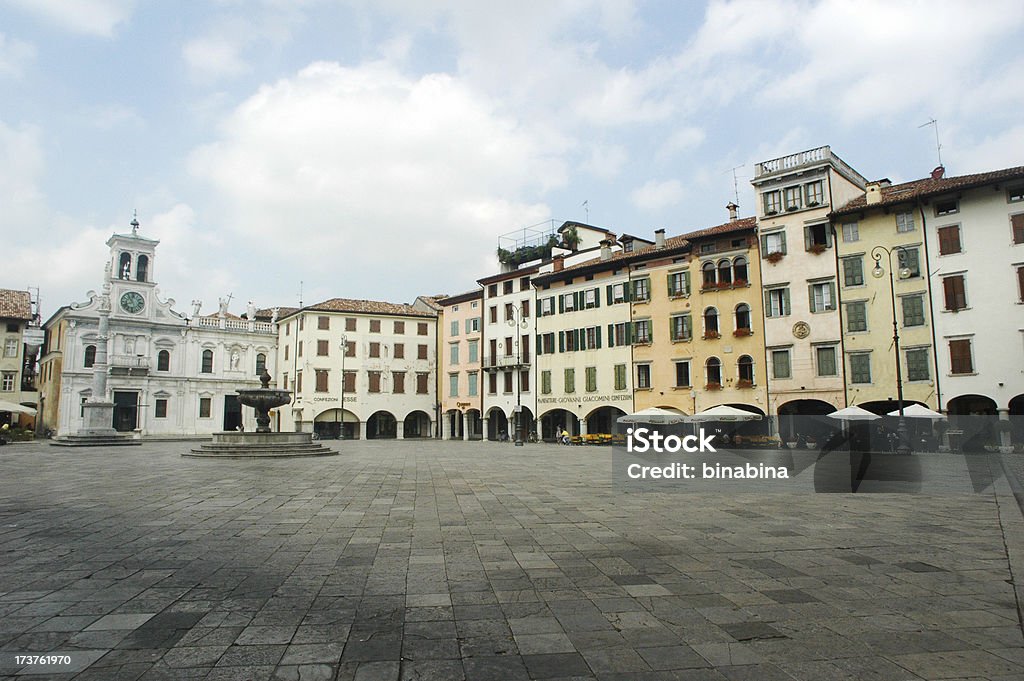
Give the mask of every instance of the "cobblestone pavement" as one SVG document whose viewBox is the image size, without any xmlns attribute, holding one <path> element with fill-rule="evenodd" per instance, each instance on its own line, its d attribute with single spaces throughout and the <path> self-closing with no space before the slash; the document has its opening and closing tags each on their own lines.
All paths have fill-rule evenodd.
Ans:
<svg viewBox="0 0 1024 681">
<path fill-rule="evenodd" d="M 1005 480 L 981 495 L 623 493 L 611 485 L 611 450 L 543 445 L 373 441 L 333 443 L 344 451 L 339 457 L 286 460 L 213 460 L 181 458 L 191 443 L 147 443 L 141 447 L 67 450 L 34 443 L 0 449 L 0 678 L 280 680 L 505 680 L 550 679 L 646 680 L 1023 679 L 1024 649 L 1012 572 L 1024 570 L 1024 521 Z M 67 654 L 67 665 L 18 664 L 17 655 Z"/>
</svg>

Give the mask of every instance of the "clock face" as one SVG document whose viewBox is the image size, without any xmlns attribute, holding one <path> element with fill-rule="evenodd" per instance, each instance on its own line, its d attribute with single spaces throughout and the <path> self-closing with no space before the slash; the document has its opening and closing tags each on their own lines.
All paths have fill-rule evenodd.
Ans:
<svg viewBox="0 0 1024 681">
<path fill-rule="evenodd" d="M 130 313 L 139 313 L 145 308 L 145 299 L 137 292 L 131 291 L 123 294 L 120 299 L 120 304 L 123 310 Z"/>
</svg>

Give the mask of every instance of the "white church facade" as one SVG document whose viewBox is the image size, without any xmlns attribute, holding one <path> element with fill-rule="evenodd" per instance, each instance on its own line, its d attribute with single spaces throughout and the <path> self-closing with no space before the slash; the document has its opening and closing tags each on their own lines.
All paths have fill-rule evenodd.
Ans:
<svg viewBox="0 0 1024 681">
<path fill-rule="evenodd" d="M 277 343 L 276 319 L 258 322 L 251 302 L 245 318 L 230 314 L 223 299 L 214 315 L 200 315 L 200 301 L 193 301 L 191 317 L 174 309 L 175 300 L 161 297 L 155 281 L 157 240 L 139 236 L 135 220 L 131 234 L 114 234 L 107 242 L 109 255 L 100 292 L 89 291 L 87 301 L 62 307 L 44 324 L 46 336 L 40 368 L 40 414 L 43 428 L 53 430 L 58 435 L 70 435 L 83 428 L 84 403 L 92 397 L 98 345 L 105 342 L 108 375 L 106 400 L 114 404 L 112 427 L 119 432 L 144 437 L 183 437 L 205 435 L 218 431 L 255 428 L 254 412 L 239 405 L 235 390 L 259 387 L 258 375 L 265 369 L 274 375 Z M 108 316 L 107 334 L 100 336 L 100 316 Z"/>
</svg>

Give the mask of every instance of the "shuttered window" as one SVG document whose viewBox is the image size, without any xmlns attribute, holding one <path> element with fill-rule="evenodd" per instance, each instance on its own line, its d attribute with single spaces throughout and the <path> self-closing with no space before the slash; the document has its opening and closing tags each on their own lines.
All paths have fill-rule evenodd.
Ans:
<svg viewBox="0 0 1024 681">
<path fill-rule="evenodd" d="M 945 255 L 952 254 L 961 252 L 960 229 L 958 225 L 940 227 L 938 230 L 939 248 L 939 255 Z"/>
<path fill-rule="evenodd" d="M 848 287 L 855 286 L 859 286 L 864 284 L 863 260 L 862 256 L 848 257 L 842 260 L 843 265 L 844 285 Z"/>
<path fill-rule="evenodd" d="M 973 373 L 973 364 L 970 339 L 949 340 L 949 345 L 951 368 L 951 374 L 969 374 Z"/>
<path fill-rule="evenodd" d="M 965 281 L 963 275 L 955 275 L 943 278 L 943 285 L 945 305 L 945 309 L 949 311 L 961 310 L 966 308 Z"/>
<path fill-rule="evenodd" d="M 904 296 L 902 299 L 903 327 L 921 326 L 925 324 L 924 307 L 923 295 Z"/>
<path fill-rule="evenodd" d="M 846 304 L 847 332 L 861 332 L 867 330 L 866 307 L 866 303 L 862 301 Z"/>
<path fill-rule="evenodd" d="M 617 364 L 614 368 L 614 390 L 626 390 L 626 364 Z"/>
<path fill-rule="evenodd" d="M 925 381 L 930 380 L 930 364 L 929 359 L 930 353 L 928 348 L 915 348 L 906 350 L 906 356 L 907 378 L 910 381 Z"/>
<path fill-rule="evenodd" d="M 1011 216 L 1011 220 L 1013 239 L 1013 244 L 1024 244 L 1024 213 Z"/>
</svg>

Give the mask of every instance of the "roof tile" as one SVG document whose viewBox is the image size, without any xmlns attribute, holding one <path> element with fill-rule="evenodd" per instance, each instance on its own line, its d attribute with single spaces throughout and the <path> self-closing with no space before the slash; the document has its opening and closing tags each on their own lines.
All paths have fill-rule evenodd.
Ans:
<svg viewBox="0 0 1024 681">
<path fill-rule="evenodd" d="M 23 291 L 4 289 L 0 289 L 0 318 L 15 319 L 30 321 L 33 318 L 31 306 L 31 299 L 28 291 Z"/>
</svg>

